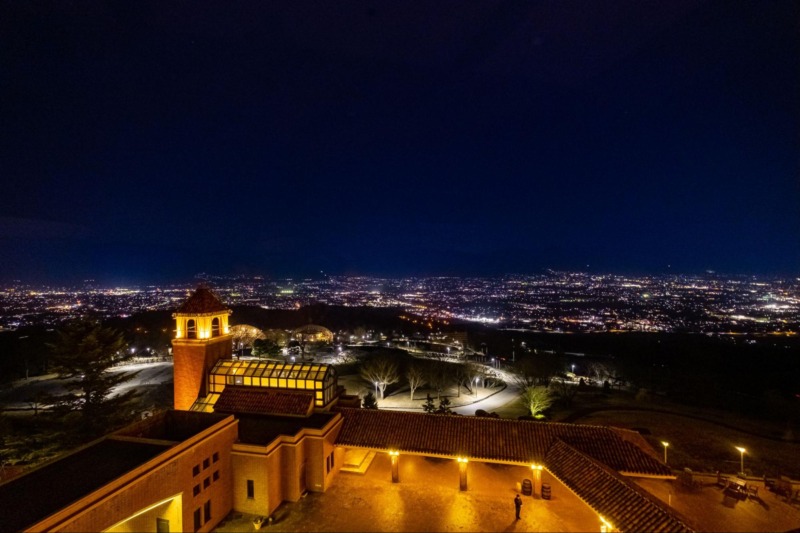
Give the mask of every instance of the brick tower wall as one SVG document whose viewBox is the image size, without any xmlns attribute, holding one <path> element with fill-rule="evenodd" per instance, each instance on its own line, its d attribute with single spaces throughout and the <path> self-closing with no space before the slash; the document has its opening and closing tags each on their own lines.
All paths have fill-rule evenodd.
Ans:
<svg viewBox="0 0 800 533">
<path fill-rule="evenodd" d="M 174 399 L 174 410 L 188 410 L 198 397 L 207 395 L 207 374 L 219 359 L 232 359 L 232 339 L 230 335 L 224 335 L 213 339 L 201 340 L 173 339 L 173 345 Z"/>
</svg>

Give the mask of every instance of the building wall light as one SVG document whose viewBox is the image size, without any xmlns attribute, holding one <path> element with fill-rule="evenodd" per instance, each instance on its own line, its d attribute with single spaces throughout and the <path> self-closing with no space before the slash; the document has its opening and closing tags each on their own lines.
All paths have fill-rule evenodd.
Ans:
<svg viewBox="0 0 800 533">
<path fill-rule="evenodd" d="M 605 533 L 613 531 L 614 529 L 613 525 L 603 517 L 599 516 L 601 524 L 601 533 Z"/>
</svg>

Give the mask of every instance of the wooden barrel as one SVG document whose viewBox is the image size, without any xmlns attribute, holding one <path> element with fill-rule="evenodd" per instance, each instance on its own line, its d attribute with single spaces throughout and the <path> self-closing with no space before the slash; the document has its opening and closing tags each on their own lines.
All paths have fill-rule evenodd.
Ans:
<svg viewBox="0 0 800 533">
<path fill-rule="evenodd" d="M 551 499 L 551 488 L 549 484 L 544 483 L 541 488 L 542 494 L 542 499 L 549 500 Z"/>
<path fill-rule="evenodd" d="M 524 479 L 522 483 L 522 494 L 525 495 L 532 495 L 532 484 L 530 479 Z"/>
</svg>

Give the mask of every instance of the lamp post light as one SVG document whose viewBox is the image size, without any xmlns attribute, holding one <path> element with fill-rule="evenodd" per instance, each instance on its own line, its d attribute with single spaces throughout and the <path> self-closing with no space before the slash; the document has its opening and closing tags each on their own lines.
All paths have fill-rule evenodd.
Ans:
<svg viewBox="0 0 800 533">
<path fill-rule="evenodd" d="M 479 378 L 477 376 L 475 379 L 475 395 L 477 398 L 477 394 Z"/>
<path fill-rule="evenodd" d="M 669 443 L 665 441 L 662 441 L 661 444 L 663 445 L 664 449 L 664 463 L 667 464 L 667 449 L 669 445 Z"/>
<path fill-rule="evenodd" d="M 743 459 L 745 452 L 746 454 L 746 449 L 743 447 L 737 447 L 739 446 L 735 447 L 740 453 L 740 467 L 742 475 L 744 475 Z"/>
<path fill-rule="evenodd" d="M 377 400 L 378 394 L 378 383 L 379 382 L 375 381 L 375 396 Z"/>
<path fill-rule="evenodd" d="M 572 373 L 574 373 L 575 368 L 575 364 L 571 364 Z"/>
</svg>

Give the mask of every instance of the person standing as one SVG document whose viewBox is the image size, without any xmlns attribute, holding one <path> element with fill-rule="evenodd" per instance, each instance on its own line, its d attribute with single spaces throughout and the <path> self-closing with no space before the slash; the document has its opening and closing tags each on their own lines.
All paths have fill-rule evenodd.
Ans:
<svg viewBox="0 0 800 533">
<path fill-rule="evenodd" d="M 514 500 L 515 509 L 516 513 L 516 520 L 520 520 L 520 512 L 522 504 L 522 500 L 519 494 L 517 494 Z"/>
</svg>

